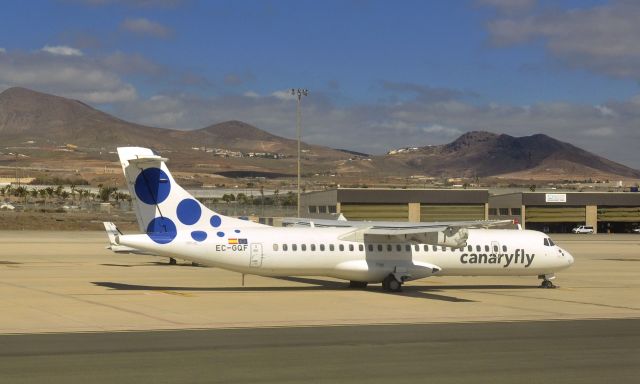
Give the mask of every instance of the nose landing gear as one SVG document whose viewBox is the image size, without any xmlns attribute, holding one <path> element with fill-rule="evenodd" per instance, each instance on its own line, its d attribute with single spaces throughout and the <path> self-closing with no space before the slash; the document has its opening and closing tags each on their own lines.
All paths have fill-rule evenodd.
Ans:
<svg viewBox="0 0 640 384">
<path fill-rule="evenodd" d="M 555 275 L 553 274 L 548 274 L 544 275 L 539 275 L 538 278 L 543 280 L 540 286 L 538 287 L 543 288 L 547 288 L 549 289 L 554 288 L 558 288 L 558 286 L 554 285 L 552 281 L 551 280 L 555 279 Z"/>
</svg>

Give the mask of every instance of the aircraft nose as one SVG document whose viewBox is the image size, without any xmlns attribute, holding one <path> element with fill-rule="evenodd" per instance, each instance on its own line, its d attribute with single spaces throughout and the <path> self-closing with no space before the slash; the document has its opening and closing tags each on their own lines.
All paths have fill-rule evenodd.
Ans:
<svg viewBox="0 0 640 384">
<path fill-rule="evenodd" d="M 562 250 L 562 251 L 567 259 L 568 264 L 571 265 L 574 263 L 574 258 L 570 253 L 565 250 Z"/>
</svg>

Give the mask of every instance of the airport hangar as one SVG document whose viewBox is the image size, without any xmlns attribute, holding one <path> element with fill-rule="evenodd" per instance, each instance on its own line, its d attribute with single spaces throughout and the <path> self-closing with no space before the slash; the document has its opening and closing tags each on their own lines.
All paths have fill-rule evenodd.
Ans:
<svg viewBox="0 0 640 384">
<path fill-rule="evenodd" d="M 640 193 L 628 192 L 522 192 L 492 195 L 485 189 L 383 189 L 340 188 L 303 194 L 301 198 L 301 208 L 305 215 L 311 218 L 334 218 L 339 214 L 350 220 L 370 220 L 424 222 L 500 219 L 516 220 L 526 228 L 554 233 L 566 233 L 578 225 L 591 225 L 597 233 L 625 233 L 640 225 Z"/>
<path fill-rule="evenodd" d="M 627 233 L 640 225 L 640 193 L 632 192 L 518 192 L 507 194 L 489 196 L 489 219 L 517 219 L 525 228 L 554 233 L 567 233 L 578 225 L 585 225 L 592 226 L 597 233 Z"/>
</svg>

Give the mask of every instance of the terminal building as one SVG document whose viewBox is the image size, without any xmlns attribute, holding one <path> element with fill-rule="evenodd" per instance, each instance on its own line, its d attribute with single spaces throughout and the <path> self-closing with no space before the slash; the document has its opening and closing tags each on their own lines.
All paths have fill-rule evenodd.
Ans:
<svg viewBox="0 0 640 384">
<path fill-rule="evenodd" d="M 339 213 L 349 220 L 403 221 L 416 222 L 479 220 L 486 220 L 488 216 L 488 203 L 489 195 L 488 190 L 477 190 L 473 189 L 455 190 L 433 189 L 374 189 L 352 188 L 340 188 L 325 191 L 306 193 L 301 198 L 301 208 L 303 215 L 312 218 L 335 218 Z"/>
<path fill-rule="evenodd" d="M 566 233 L 578 225 L 585 225 L 592 226 L 597 233 L 624 233 L 629 232 L 640 225 L 640 193 L 632 192 L 569 192 L 563 193 L 524 192 L 489 196 L 489 219 L 517 219 L 525 228 L 554 233 Z"/>
<path fill-rule="evenodd" d="M 549 233 L 568 233 L 573 228 L 580 225 L 592 226 L 597 233 L 626 233 L 640 226 L 640 193 L 630 192 L 524 192 L 490 195 L 487 189 L 385 189 L 340 188 L 303 194 L 301 198 L 302 215 L 311 218 L 335 218 L 340 214 L 349 220 L 429 222 L 440 221 L 456 221 L 504 219 L 517 220 L 524 228 L 537 230 Z"/>
</svg>

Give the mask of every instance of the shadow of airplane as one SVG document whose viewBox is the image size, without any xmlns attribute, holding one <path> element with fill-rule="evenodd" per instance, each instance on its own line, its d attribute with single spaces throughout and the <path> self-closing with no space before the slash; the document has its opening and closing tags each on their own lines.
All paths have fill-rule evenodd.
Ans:
<svg viewBox="0 0 640 384">
<path fill-rule="evenodd" d="M 157 266 L 178 267 L 190 267 L 205 268 L 209 268 L 202 265 L 194 265 L 191 263 L 184 263 L 170 264 L 167 262 L 147 262 L 140 264 L 124 264 L 106 263 L 100 264 L 101 266 L 122 267 L 127 267 L 125 268 L 134 267 L 146 267 Z"/>
<path fill-rule="evenodd" d="M 159 286 L 141 285 L 111 282 L 92 282 L 94 285 L 116 290 L 129 291 L 177 291 L 200 292 L 284 292 L 307 291 L 340 291 L 349 289 L 347 283 L 336 281 L 297 277 L 279 277 L 275 279 L 286 281 L 305 284 L 305 286 L 245 287 L 240 286 L 234 287 L 195 287 L 173 286 Z M 387 293 L 378 288 L 358 289 L 366 292 L 392 294 L 407 297 L 452 302 L 477 302 L 472 300 L 441 294 L 442 291 L 451 290 L 494 290 L 537 289 L 537 286 L 501 285 L 444 285 L 440 286 L 420 285 L 404 285 L 402 293 Z"/>
</svg>

